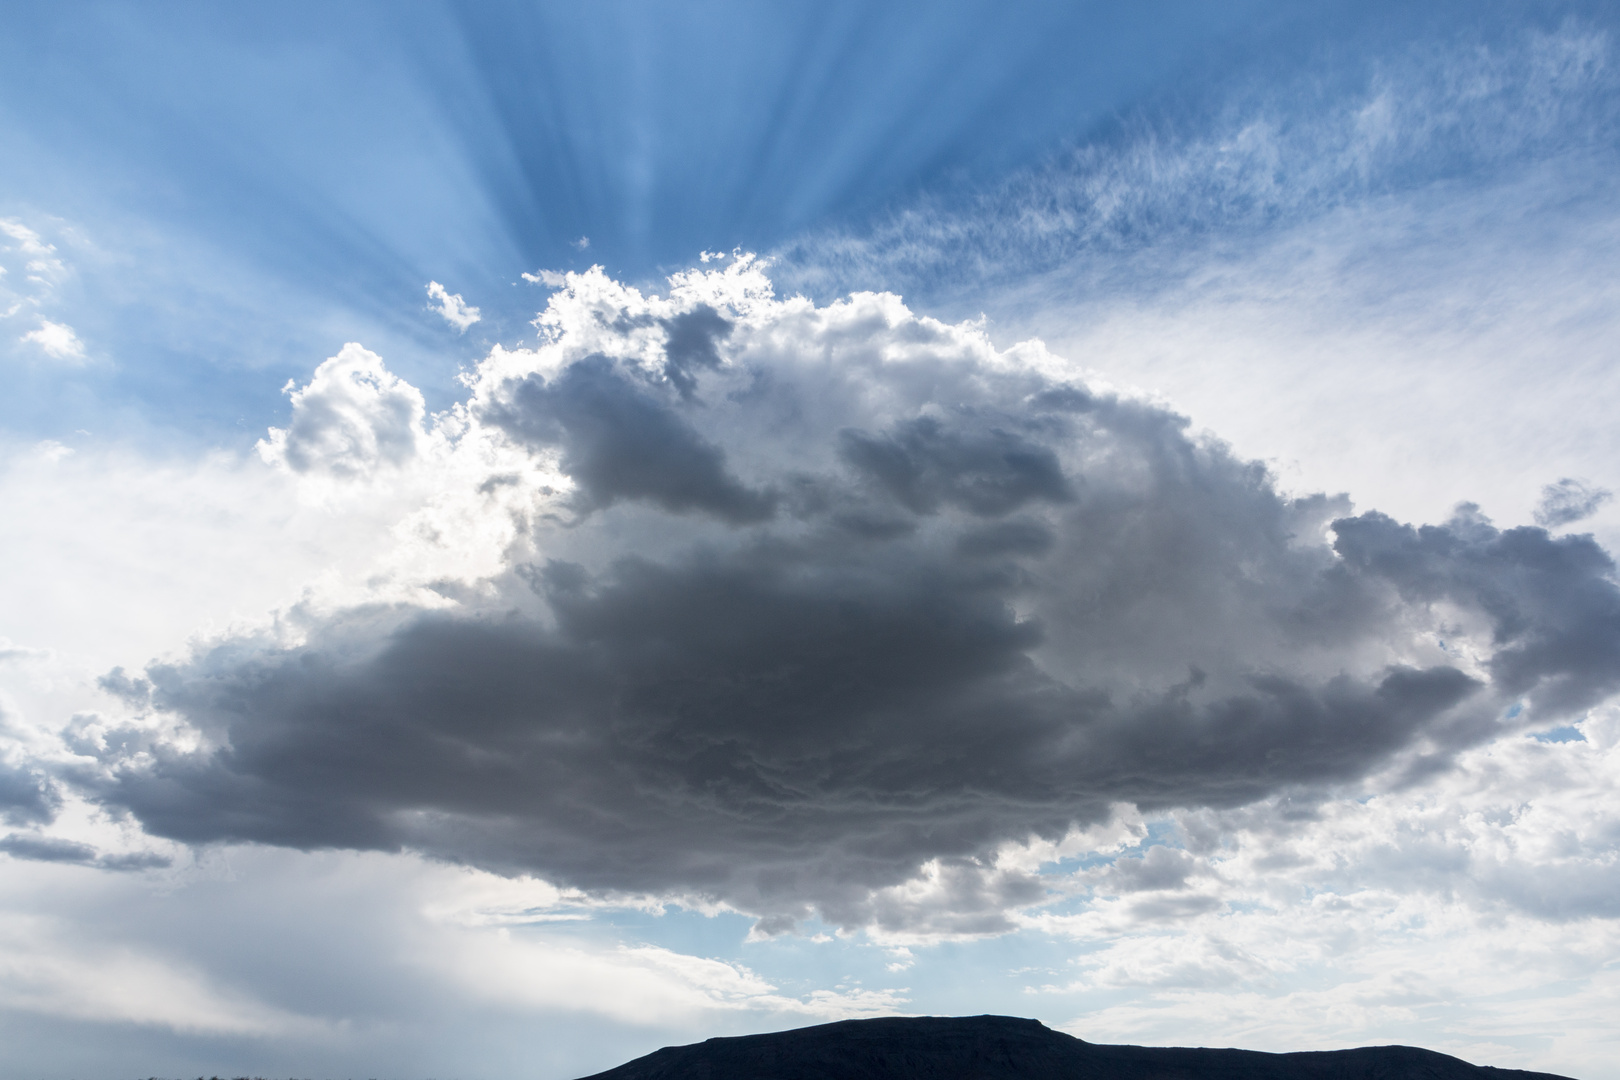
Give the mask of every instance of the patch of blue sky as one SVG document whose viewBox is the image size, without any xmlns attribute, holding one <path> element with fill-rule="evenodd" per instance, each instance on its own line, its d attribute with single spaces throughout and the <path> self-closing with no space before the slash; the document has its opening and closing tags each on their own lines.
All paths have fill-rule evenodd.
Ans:
<svg viewBox="0 0 1620 1080">
<path fill-rule="evenodd" d="M 1036 872 L 1041 875 L 1052 877 L 1068 876 L 1080 871 L 1111 865 L 1121 858 L 1141 856 L 1154 846 L 1168 846 L 1179 850 L 1184 847 L 1180 827 L 1173 818 L 1148 818 L 1144 823 L 1146 835 L 1134 844 L 1105 850 L 1084 852 L 1043 863 Z"/>
<path fill-rule="evenodd" d="M 852 280 L 901 292 L 914 302 L 969 318 L 988 301 L 1010 315 L 1019 302 L 1069 306 L 1103 295 L 1156 293 L 1223 265 L 1232 266 L 1294 227 L 1349 208 L 1370 207 L 1389 219 L 1410 203 L 1430 214 L 1490 191 L 1498 229 L 1527 209 L 1525 184 L 1553 206 L 1598 202 L 1611 212 L 1617 199 L 1614 148 L 1620 113 L 1612 53 L 1617 23 L 1613 6 L 1586 4 L 1488 6 L 1443 4 L 1365 9 L 1357 19 L 1330 5 L 1302 8 L 1298 20 L 1251 39 L 1252 50 L 1163 83 L 1033 169 L 1014 173 L 994 185 L 935 192 L 859 226 L 808 234 L 778 251 L 781 278 L 816 295 L 836 293 Z M 1403 251 L 1377 253 L 1399 265 Z M 1407 253 L 1424 237 L 1405 236 Z"/>
<path fill-rule="evenodd" d="M 1532 733 L 1532 738 L 1538 741 L 1548 743 L 1585 742 L 1587 737 L 1578 727 L 1571 725 L 1565 725 L 1538 732 Z"/>
<path fill-rule="evenodd" d="M 863 994 L 887 995 L 892 1011 L 943 1014 L 994 1012 L 1037 1016 L 1054 1025 L 1072 1016 L 1068 995 L 1049 989 L 1032 999 L 1032 991 L 1071 983 L 1076 960 L 1106 947 L 1103 941 L 1078 941 L 1029 930 L 985 937 L 896 943 L 864 932 L 840 935 L 835 928 L 814 919 L 803 921 L 795 932 L 768 937 L 749 934 L 755 920 L 731 912 L 708 913 L 672 905 L 663 909 L 601 909 L 589 923 L 538 924 L 512 932 L 539 934 L 552 941 L 575 939 L 599 944 L 616 941 L 630 948 L 649 946 L 744 967 L 770 983 L 781 996 L 810 1002 L 818 990 L 848 996 L 857 1008 Z M 737 1018 L 736 1030 L 760 1030 L 759 1016 Z M 792 1026 L 804 1020 L 790 1015 L 779 1026 Z"/>
<path fill-rule="evenodd" d="M 1486 10 L 1474 5 L 1202 5 L 1167 1 L 1128 11 L 1105 5 L 1043 5 L 1009 20 L 985 3 L 922 10 L 917 4 L 610 6 L 443 4 L 188 8 L 71 3 L 15 9 L 0 54 L 0 213 L 30 222 L 63 221 L 85 240 L 59 308 L 98 362 L 70 371 L 13 355 L 3 426 L 24 436 L 157 427 L 170 436 L 247 445 L 286 408 L 278 389 L 353 338 L 366 342 L 441 408 L 456 397 L 455 370 L 493 342 L 526 339 L 539 293 L 518 283 L 520 271 L 607 263 L 615 273 L 651 284 L 703 248 L 778 246 L 803 231 L 856 223 L 924 192 L 958 206 L 1000 201 L 1002 211 L 1027 211 L 997 178 L 1065 144 L 1105 149 L 1137 132 L 1117 117 L 1146 115 L 1165 132 L 1221 133 L 1221 120 L 1287 90 L 1278 133 L 1296 139 L 1339 98 L 1353 99 L 1393 42 L 1468 37 L 1487 46 L 1524 30 L 1613 23 L 1612 11 L 1587 3 Z M 1509 138 L 1463 114 L 1414 154 L 1388 156 L 1375 175 L 1270 177 L 1296 196 L 1332 201 L 1332 183 L 1393 186 L 1490 173 L 1517 156 L 1547 154 L 1546 139 Z M 879 244 L 888 270 L 849 266 L 824 283 L 834 290 L 885 283 L 928 298 L 949 278 L 982 284 L 999 218 L 991 211 L 948 265 L 916 265 L 898 237 Z M 1186 191 L 1130 224 L 1137 232 L 1222 225 L 1219 214 L 1287 218 L 1299 208 L 1212 188 Z M 421 289 L 440 280 L 486 313 L 475 332 L 457 340 L 424 312 Z M 1578 113 L 1546 128 L 1565 143 L 1612 132 L 1612 95 L 1558 102 Z M 1037 244 L 1020 235 L 1019 274 L 1074 247 L 1060 229 Z"/>
<path fill-rule="evenodd" d="M 1012 20 L 995 4 L 856 3 L 760 5 L 703 2 L 675 9 L 632 2 L 593 7 L 481 4 L 456 10 L 487 107 L 468 131 L 468 153 L 500 200 L 510 234 L 552 251 L 583 233 L 614 266 L 631 275 L 689 258 L 698 247 L 771 244 L 802 228 L 872 210 L 891 199 L 949 179 L 985 181 L 1044 152 L 1053 141 L 1071 137 L 1204 53 L 1224 50 L 1278 6 L 1260 1 L 1213 7 L 1171 0 L 1128 10 L 1097 3 L 1032 5 Z M 466 72 L 451 70 L 442 75 L 458 91 Z"/>
<path fill-rule="evenodd" d="M 924 189 L 981 185 L 1076 138 L 1169 79 L 1350 10 L 1351 4 L 1319 5 L 1308 20 L 1269 0 L 1220 6 L 1167 0 L 1144 6 L 1046 4 L 1010 20 L 993 4 L 682 5 L 386 4 L 183 7 L 71 3 L 12 9 L 0 65 L 0 214 L 29 222 L 60 221 L 81 236 L 80 288 L 60 305 L 97 362 L 70 373 L 10 357 L 18 375 L 0 424 L 22 436 L 159 427 L 175 438 L 247 444 L 284 410 L 279 387 L 354 338 L 381 352 L 439 408 L 454 398 L 456 368 L 491 343 L 527 338 L 538 294 L 517 284 L 521 271 L 605 263 L 617 274 L 649 284 L 706 248 L 771 247 L 810 227 L 855 219 Z M 426 281 L 441 281 L 486 313 L 476 332 L 455 341 L 422 312 Z"/>
</svg>

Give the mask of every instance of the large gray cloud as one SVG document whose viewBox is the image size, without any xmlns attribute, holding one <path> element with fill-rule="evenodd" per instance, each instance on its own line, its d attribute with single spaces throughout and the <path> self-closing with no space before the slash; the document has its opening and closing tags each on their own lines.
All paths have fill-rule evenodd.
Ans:
<svg viewBox="0 0 1620 1080">
<path fill-rule="evenodd" d="M 475 379 L 460 438 L 482 434 L 560 471 L 559 489 L 540 491 L 504 569 L 449 610 L 375 604 L 317 618 L 298 644 L 243 636 L 108 682 L 139 708 L 182 720 L 187 739 L 136 723 L 80 747 L 99 760 L 75 772 L 79 784 L 161 835 L 194 842 L 241 840 L 305 847 L 402 848 L 595 889 L 699 893 L 786 921 L 811 910 L 849 924 L 873 917 L 873 892 L 909 878 L 928 859 L 968 868 L 1004 843 L 1104 819 L 1117 801 L 1145 808 L 1239 806 L 1292 789 L 1308 795 L 1392 767 L 1440 769 L 1457 750 L 1515 725 L 1567 715 L 1613 692 L 1620 659 L 1620 601 L 1611 560 L 1588 538 L 1495 528 L 1471 511 L 1417 531 L 1373 513 L 1351 518 L 1342 498 L 1284 496 L 1261 465 L 1240 460 L 1163 408 L 1066 379 L 1038 349 L 1000 355 L 977 331 L 915 318 L 892 298 L 864 296 L 824 309 L 736 290 L 736 273 L 652 302 L 592 274 L 574 280 L 553 302 L 540 352 L 495 354 Z M 1031 899 L 1031 881 L 963 884 L 966 906 Z"/>
<path fill-rule="evenodd" d="M 0 761 L 0 822 L 18 825 L 50 821 L 59 808 L 61 800 L 50 781 L 35 769 Z"/>
</svg>

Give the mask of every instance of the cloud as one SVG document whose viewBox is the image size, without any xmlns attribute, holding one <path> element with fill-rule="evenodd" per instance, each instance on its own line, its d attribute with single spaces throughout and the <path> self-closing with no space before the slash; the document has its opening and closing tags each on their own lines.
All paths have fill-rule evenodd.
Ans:
<svg viewBox="0 0 1620 1080">
<path fill-rule="evenodd" d="M 1537 491 L 1552 477 L 1585 476 L 1595 487 L 1620 490 L 1620 441 L 1610 420 L 1620 393 L 1611 344 L 1620 334 L 1613 253 L 1620 220 L 1614 185 L 1620 97 L 1614 21 L 1576 16 L 1531 26 L 1520 20 L 1488 32 L 1459 29 L 1388 49 L 1343 48 L 1295 69 L 1238 67 L 1192 96 L 1154 98 L 1075 148 L 996 184 L 913 198 L 864 226 L 824 227 L 781 248 L 772 271 L 780 285 L 823 297 L 855 286 L 900 291 L 916 306 L 955 318 L 985 314 L 998 343 L 1036 335 L 1114 384 L 1151 388 L 1246 455 L 1267 461 L 1290 490 L 1346 491 L 1402 520 L 1439 521 L 1457 501 L 1476 501 L 1498 520 L 1530 521 Z M 1620 539 L 1612 502 L 1587 524 L 1612 550 Z"/>
<path fill-rule="evenodd" d="M 56 918 L 0 913 L 0 1008 L 57 1017 L 158 1027 L 191 1034 L 264 1037 L 277 1035 L 318 1036 L 332 1030 L 324 1022 L 261 1003 L 248 994 L 234 992 L 185 967 L 143 951 L 127 948 L 105 948 L 84 940 L 83 928 L 65 928 Z"/>
<path fill-rule="evenodd" d="M 42 318 L 40 327 L 21 336 L 20 341 L 37 345 L 47 354 L 57 359 L 70 360 L 84 359 L 85 353 L 84 346 L 71 327 Z"/>
<path fill-rule="evenodd" d="M 435 310 L 460 333 L 464 333 L 473 324 L 481 320 L 480 309 L 466 303 L 460 294 L 450 294 L 443 286 L 436 282 L 430 282 L 426 287 L 430 299 L 436 301 L 438 305 Z"/>
<path fill-rule="evenodd" d="M 18 859 L 92 866 L 115 871 L 124 871 L 162 868 L 171 865 L 172 859 L 153 853 L 137 852 L 106 855 L 87 844 L 44 835 L 12 834 L 0 838 L 0 851 Z"/>
<path fill-rule="evenodd" d="M 56 255 L 56 246 L 45 242 L 35 230 L 15 220 L 0 219 L 0 233 L 17 242 L 16 250 L 25 258 L 25 269 L 30 280 L 40 284 L 46 284 L 66 271 L 64 264 Z"/>
<path fill-rule="evenodd" d="M 51 781 L 36 769 L 23 765 L 16 765 L 0 760 L 0 820 L 14 825 L 46 823 L 52 820 L 61 803 L 60 797 Z"/>
<path fill-rule="evenodd" d="M 1462 752 L 1449 772 L 1361 799 L 1331 800 L 1302 815 L 1275 801 L 1226 811 L 1181 812 L 1155 824 L 1156 841 L 1143 852 L 1073 875 L 1086 888 L 1084 905 L 1021 917 L 1020 925 L 1084 943 L 1084 950 L 1036 995 L 1109 992 L 1107 1006 L 1065 1025 L 1079 1035 L 1105 1041 L 1220 1039 L 1285 1050 L 1307 1042 L 1423 1041 L 1455 1053 L 1493 1041 L 1492 1060 L 1597 1076 L 1614 1060 L 1608 1023 L 1616 982 L 1607 962 L 1617 947 L 1615 838 L 1620 835 L 1620 721 L 1611 705 L 1578 722 L 1579 739 L 1550 744 L 1522 734 Z M 1191 894 L 1204 901 L 1203 910 L 1163 922 L 1154 911 Z M 1153 862 L 1171 871 L 1149 882 Z"/>
<path fill-rule="evenodd" d="M 1284 798 L 1308 807 L 1342 786 L 1435 775 L 1470 747 L 1532 724 L 1563 723 L 1611 693 L 1620 655 L 1620 600 L 1611 559 L 1590 539 L 1495 527 L 1471 509 L 1419 530 L 1329 496 L 1284 496 L 1267 473 L 1158 405 L 1077 382 L 1036 342 L 998 351 L 977 324 L 950 326 L 912 313 L 894 295 L 858 294 L 826 306 L 775 297 L 759 264 L 742 257 L 722 271 L 676 274 L 667 297 L 645 296 L 596 270 L 568 276 L 539 319 L 540 348 L 494 351 L 469 377 L 470 399 L 437 423 L 444 454 L 412 457 L 421 397 L 356 345 L 321 366 L 267 453 L 290 468 L 367 471 L 386 461 L 444 485 L 412 528 L 468 535 L 474 506 L 505 528 L 497 564 L 473 579 L 431 579 L 437 603 L 391 601 L 286 613 L 278 629 L 220 637 L 128 684 L 129 723 L 108 725 L 60 775 L 158 835 L 189 842 L 250 841 L 306 848 L 404 849 L 591 891 L 696 897 L 772 918 L 956 935 L 1005 931 L 1008 910 L 1042 901 L 1047 884 L 997 853 L 1032 836 L 1048 843 L 1115 819 L 1120 803 L 1147 812 L 1232 809 Z M 1144 896 L 1193 872 L 1156 854 L 1116 870 L 1115 881 Z M 1196 895 L 1159 908 L 1186 916 Z"/>
<path fill-rule="evenodd" d="M 777 252 L 779 278 L 788 286 L 814 291 L 850 281 L 935 298 L 965 294 L 975 304 L 987 288 L 1024 287 L 1057 270 L 1076 293 L 1127 287 L 1150 293 L 1180 283 L 1203 266 L 1178 266 L 1165 252 L 1177 248 L 1213 249 L 1225 262 L 1246 240 L 1346 206 L 1438 184 L 1455 197 L 1458 176 L 1492 177 L 1539 161 L 1608 154 L 1620 121 L 1614 48 L 1607 30 L 1570 20 L 1554 31 L 1529 27 L 1491 42 L 1466 33 L 1372 56 L 1352 50 L 1284 75 L 1240 70 L 1222 84 L 1205 87 L 1199 107 L 1149 100 L 1106 134 L 967 196 L 924 196 L 863 227 L 841 226 L 804 235 Z"/>
<path fill-rule="evenodd" d="M 492 403 L 482 418 L 535 449 L 560 448 L 562 470 L 578 484 L 576 507 L 583 512 L 606 507 L 621 499 L 649 499 L 670 512 L 703 511 L 736 523 L 768 519 L 775 507 L 770 494 L 752 491 L 727 472 L 724 452 L 630 379 L 613 371 L 612 363 L 606 360 L 578 362 L 549 383 L 533 375 L 511 389 L 509 400 Z"/>
<path fill-rule="evenodd" d="M 295 473 L 366 479 L 384 469 L 400 467 L 411 460 L 423 439 L 424 400 L 419 390 L 390 373 L 379 356 L 351 342 L 336 355 L 320 365 L 308 385 L 297 390 L 290 381 L 284 389 L 294 405 L 291 421 L 286 429 L 270 429 L 268 438 L 257 444 L 261 456 L 269 463 L 281 465 Z"/>
<path fill-rule="evenodd" d="M 1613 493 L 1605 489 L 1596 488 L 1582 481 L 1566 477 L 1543 488 L 1541 497 L 1534 514 L 1536 523 L 1547 528 L 1557 528 L 1588 518 L 1613 497 Z"/>
<path fill-rule="evenodd" d="M 0 319 L 7 319 L 27 313 L 30 320 L 38 318 L 38 326 L 16 338 L 19 343 L 36 347 L 52 358 L 65 361 L 82 361 L 86 354 L 85 346 L 73 328 L 65 323 L 42 317 L 41 309 L 48 310 L 57 298 L 57 287 L 69 276 L 68 267 L 58 255 L 55 245 L 46 242 L 36 230 L 16 220 L 0 219 L 0 238 L 12 243 L 0 242 Z"/>
<path fill-rule="evenodd" d="M 1616 564 L 1589 536 L 1552 538 L 1542 529 L 1527 526 L 1500 532 L 1479 516 L 1475 507 L 1464 505 L 1447 526 L 1415 529 L 1373 512 L 1335 523 L 1336 549 L 1348 565 L 1372 571 L 1394 584 L 1405 599 L 1428 604 L 1444 601 L 1487 614 L 1492 626 L 1493 652 L 1483 660 L 1494 685 L 1509 695 L 1529 695 L 1549 716 L 1575 715 L 1602 702 L 1620 687 L 1620 591 L 1612 586 Z"/>
<path fill-rule="evenodd" d="M 588 949 L 501 932 L 494 935 L 464 935 L 459 948 L 435 966 L 475 997 L 509 1008 L 589 1010 L 629 1024 L 669 1026 L 714 1020 L 716 1013 L 758 1011 L 821 1022 L 895 1013 L 907 1000 L 897 990 L 818 990 L 797 999 L 781 993 L 777 987 L 743 965 L 688 955 L 649 945 Z"/>
</svg>

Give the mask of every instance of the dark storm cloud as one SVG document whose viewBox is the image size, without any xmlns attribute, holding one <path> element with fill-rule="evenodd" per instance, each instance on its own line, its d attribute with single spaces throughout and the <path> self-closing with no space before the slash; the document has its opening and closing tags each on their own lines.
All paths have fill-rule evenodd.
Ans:
<svg viewBox="0 0 1620 1080">
<path fill-rule="evenodd" d="M 50 837 L 13 834 L 0 839 L 0 850 L 16 858 L 37 861 L 84 864 L 94 862 L 96 850 L 87 844 Z"/>
<path fill-rule="evenodd" d="M 709 304 L 698 304 L 691 310 L 659 321 L 667 333 L 664 373 L 683 397 L 689 400 L 693 397 L 699 369 L 713 369 L 719 367 L 721 360 L 718 349 L 719 343 L 731 335 L 733 325 Z"/>
<path fill-rule="evenodd" d="M 596 337 L 572 354 L 567 331 L 524 374 L 507 354 L 476 381 L 470 415 L 533 452 L 558 454 L 576 519 L 543 515 L 482 602 L 444 611 L 363 607 L 315 620 L 297 646 L 241 637 L 114 681 L 135 708 L 182 718 L 197 741 L 183 744 L 139 723 L 100 735 L 76 781 L 153 832 L 185 841 L 247 840 L 301 847 L 403 848 L 598 890 L 699 892 L 769 916 L 776 930 L 814 911 L 839 923 L 901 925 L 918 914 L 882 890 L 938 859 L 936 901 L 960 933 L 1001 929 L 1000 908 L 1039 897 L 1040 885 L 1018 874 L 987 877 L 981 862 L 1001 844 L 1104 819 L 1117 801 L 1150 809 L 1233 805 L 1355 781 L 1408 755 L 1442 768 L 1448 753 L 1504 729 L 1507 707 L 1523 695 L 1542 719 L 1610 693 L 1620 653 L 1612 563 L 1590 540 L 1494 528 L 1470 512 L 1418 531 L 1373 514 L 1345 518 L 1343 500 L 1281 496 L 1263 469 L 1188 433 L 1185 420 L 1147 403 L 1091 392 L 998 356 L 974 333 L 916 319 L 887 299 L 866 297 L 835 309 L 759 305 L 728 320 L 620 312 L 621 347 Z M 653 326 L 708 342 L 661 372 L 631 338 Z M 1456 611 L 1479 623 L 1483 666 L 1460 662 L 1439 643 Z M 1120 870 L 1122 888 L 1164 887 L 1177 868 L 1155 860 Z"/>
<path fill-rule="evenodd" d="M 1565 478 L 1544 487 L 1533 517 L 1538 524 L 1550 528 L 1557 528 L 1585 519 L 1593 514 L 1613 497 L 1613 493 L 1572 478 Z"/>
<path fill-rule="evenodd" d="M 670 404 L 616 370 L 605 357 L 579 361 L 549 382 L 535 375 L 513 386 L 509 399 L 485 411 L 484 419 L 533 447 L 560 446 L 564 471 L 579 485 L 579 510 L 602 509 L 621 499 L 644 499 L 673 512 L 703 510 L 729 522 L 742 523 L 769 517 L 775 508 L 772 495 L 751 491 L 727 472 L 724 451 L 703 438 Z M 683 386 L 691 372 L 671 359 L 672 382 Z"/>
<path fill-rule="evenodd" d="M 938 419 L 927 417 L 902 423 L 896 431 L 875 437 L 859 431 L 841 432 L 841 454 L 846 461 L 879 483 L 895 500 L 916 515 L 934 513 L 942 503 L 958 506 L 978 516 L 1002 516 L 1035 499 L 1058 502 L 1072 498 L 1055 453 L 1014 433 L 996 429 L 970 435 L 946 430 Z"/>
<path fill-rule="evenodd" d="M 60 798 L 51 782 L 34 770 L 0 762 L 0 820 L 13 825 L 45 823 L 51 821 L 60 805 Z"/>
<path fill-rule="evenodd" d="M 1505 695 L 1526 695 L 1553 716 L 1593 706 L 1620 688 L 1620 593 L 1614 586 L 1615 563 L 1589 536 L 1551 537 L 1544 529 L 1524 527 L 1500 531 L 1478 515 L 1476 507 L 1464 506 L 1448 525 L 1413 528 L 1373 512 L 1335 524 L 1336 548 L 1349 565 L 1378 574 L 1392 582 L 1409 601 L 1428 604 L 1443 599 L 1485 612 L 1490 618 L 1495 649 L 1487 662 L 1493 684 Z"/>
<path fill-rule="evenodd" d="M 22 860 L 92 866 L 101 869 L 117 871 L 133 871 L 169 867 L 172 861 L 167 857 L 151 853 L 101 854 L 91 845 L 49 836 L 21 834 L 12 834 L 0 838 L 0 852 Z"/>
</svg>

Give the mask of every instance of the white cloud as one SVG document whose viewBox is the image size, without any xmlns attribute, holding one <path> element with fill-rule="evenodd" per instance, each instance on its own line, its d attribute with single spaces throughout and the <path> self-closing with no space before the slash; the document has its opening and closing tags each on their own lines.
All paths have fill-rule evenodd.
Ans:
<svg viewBox="0 0 1620 1080">
<path fill-rule="evenodd" d="M 430 282 L 426 287 L 430 299 L 436 301 L 438 305 L 435 310 L 460 333 L 464 333 L 473 324 L 481 320 L 480 309 L 466 303 L 460 294 L 451 294 L 438 282 Z"/>
<path fill-rule="evenodd" d="M 1083 943 L 1070 965 L 1074 978 L 1035 989 L 1099 1002 L 1066 1027 L 1092 1040 L 1213 1043 L 1285 1050 L 1396 1041 L 1415 1042 L 1477 1060 L 1592 1076 L 1614 1075 L 1616 1039 L 1608 1022 L 1620 985 L 1611 969 L 1620 944 L 1620 713 L 1604 709 L 1578 724 L 1582 738 L 1552 743 L 1528 736 L 1508 737 L 1463 755 L 1454 770 L 1398 792 L 1328 800 L 1289 823 L 1279 807 L 1180 815 L 1168 838 L 1183 848 L 1150 847 L 1193 873 L 1151 882 L 1124 880 L 1105 868 L 1077 873 L 1091 898 L 1075 913 L 1030 912 L 1024 925 Z"/>
<path fill-rule="evenodd" d="M 53 359 L 76 364 L 86 360 L 86 347 L 73 328 L 61 319 L 47 317 L 58 302 L 58 287 L 68 275 L 67 265 L 56 253 L 56 247 L 46 242 L 36 230 L 16 220 L 0 219 L 0 237 L 11 240 L 10 244 L 0 243 L 0 319 L 18 318 L 18 322 L 37 322 L 35 328 L 19 335 L 15 340 L 21 345 L 36 349 Z"/>
<path fill-rule="evenodd" d="M 716 1014 L 746 1012 L 828 1021 L 875 1015 L 891 1015 L 905 1007 L 904 990 L 817 990 L 798 998 L 782 994 L 777 986 L 742 964 L 687 954 L 652 945 L 583 947 L 553 940 L 540 933 L 501 928 L 464 939 L 425 961 L 432 972 L 455 980 L 469 994 L 504 1007 L 549 1011 L 572 1010 L 595 1012 L 625 1023 L 670 1027 L 716 1022 Z"/>
<path fill-rule="evenodd" d="M 271 428 L 268 438 L 257 445 L 265 460 L 297 472 L 366 480 L 384 469 L 399 468 L 414 459 L 427 435 L 422 427 L 426 408 L 421 392 L 388 371 L 381 358 L 356 343 L 351 343 L 320 365 L 307 385 L 297 389 L 291 381 L 284 390 L 292 400 L 293 414 L 288 429 Z"/>
<path fill-rule="evenodd" d="M 67 325 L 53 322 L 42 318 L 40 327 L 23 335 L 20 339 L 22 342 L 35 344 L 52 357 L 65 360 L 82 360 L 85 356 L 85 348 L 73 329 Z"/>
<path fill-rule="evenodd" d="M 25 268 L 31 280 L 37 283 L 46 284 L 65 273 L 65 265 L 57 255 L 55 246 L 45 242 L 35 230 L 15 220 L 0 219 L 0 232 L 17 242 L 15 249 L 8 248 L 4 250 L 16 250 L 23 256 Z"/>
<path fill-rule="evenodd" d="M 328 1028 L 323 1022 L 257 1001 L 241 992 L 222 987 L 194 968 L 126 944 L 85 941 L 85 928 L 40 914 L 26 915 L 0 912 L 0 1010 L 20 1011 L 94 1023 L 156 1026 L 190 1034 L 264 1037 L 320 1035 Z"/>
</svg>

